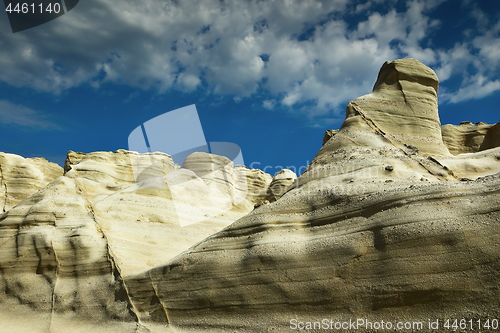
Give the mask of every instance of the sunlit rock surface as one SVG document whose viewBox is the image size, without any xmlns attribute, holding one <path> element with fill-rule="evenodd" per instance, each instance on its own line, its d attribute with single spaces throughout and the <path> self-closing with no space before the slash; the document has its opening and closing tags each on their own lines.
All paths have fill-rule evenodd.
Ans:
<svg viewBox="0 0 500 333">
<path fill-rule="evenodd" d="M 493 148 L 500 146 L 500 123 L 492 125 L 481 122 L 475 124 L 465 121 L 458 125 L 447 124 L 442 126 L 442 136 L 445 144 L 453 155 L 468 153 L 472 153 Z"/>
<path fill-rule="evenodd" d="M 203 153 L 195 153 L 187 158 L 182 168 L 174 163 L 169 155 L 162 153 L 140 154 L 123 150 L 115 152 L 97 152 L 88 154 L 68 152 L 64 174 L 5 213 L 0 218 L 0 319 L 7 320 L 5 310 L 10 309 L 14 316 L 35 311 L 43 323 L 38 328 L 40 332 L 71 332 L 66 327 L 69 322 L 88 321 L 90 326 L 82 325 L 86 329 L 107 321 L 120 332 L 133 331 L 140 327 L 128 295 L 130 291 L 123 283 L 123 277 L 161 265 L 208 236 L 220 230 L 253 209 L 255 203 L 265 198 L 272 177 L 259 170 L 250 170 L 242 166 L 234 167 L 229 158 Z M 13 318 L 12 332 L 23 332 L 31 330 L 29 322 L 21 324 Z M 5 178 L 8 185 L 15 183 L 9 178 Z M 104 324 L 102 331 L 111 329 Z M 18 178 L 19 172 L 13 175 Z"/>
<path fill-rule="evenodd" d="M 303 322 L 323 320 L 346 321 L 367 318 L 373 321 L 423 321 L 423 332 L 435 332 L 426 326 L 429 319 L 463 318 L 472 319 L 500 318 L 500 256 L 500 153 L 497 124 L 487 130 L 476 152 L 454 155 L 448 150 L 465 151 L 455 134 L 452 144 L 444 145 L 437 108 L 438 79 L 433 71 L 413 58 L 384 63 L 372 92 L 347 104 L 345 121 L 338 131 L 331 131 L 307 170 L 297 178 L 291 170 L 284 170 L 273 176 L 236 165 L 224 157 L 203 153 L 191 154 L 180 167 L 165 153 L 140 154 L 123 150 L 86 154 L 70 152 L 64 169 L 65 173 L 0 216 L 0 321 L 5 332 L 289 332 L 292 318 Z"/>
<path fill-rule="evenodd" d="M 26 158 L 13 154 L 4 153 L 0 152 L 0 212 L 5 212 L 27 197 L 45 186 L 51 181 L 63 174 L 62 168 L 56 164 L 49 162 L 43 158 Z"/>
<path fill-rule="evenodd" d="M 373 93 L 358 99 L 347 106 L 346 119 L 340 130 L 328 139 L 308 168 L 285 194 L 275 202 L 263 205 L 166 264 L 126 279 L 126 284 L 132 286 L 130 296 L 143 323 L 163 321 L 173 327 L 202 331 L 289 332 L 291 319 L 307 322 L 326 318 L 339 321 L 360 318 L 390 321 L 426 321 L 430 318 L 460 318 L 475 319 L 499 317 L 500 215 L 498 203 L 500 198 L 500 147 L 453 158 L 442 141 L 436 101 L 437 78 L 431 69 L 412 59 L 403 59 L 383 66 Z M 161 306 L 150 301 L 157 297 Z"/>
</svg>

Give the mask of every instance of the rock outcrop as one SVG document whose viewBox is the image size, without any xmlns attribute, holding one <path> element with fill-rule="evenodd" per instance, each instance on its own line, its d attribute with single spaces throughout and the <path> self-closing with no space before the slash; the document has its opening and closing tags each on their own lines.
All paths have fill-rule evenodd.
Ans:
<svg viewBox="0 0 500 333">
<path fill-rule="evenodd" d="M 323 139 L 323 145 L 332 137 L 339 131 L 337 130 L 329 129 L 325 131 Z"/>
<path fill-rule="evenodd" d="M 354 121 L 348 118 L 361 117 L 372 129 L 383 135 L 393 145 L 400 148 L 406 145 L 416 147 L 422 155 L 445 156 L 449 155 L 449 151 L 443 143 L 441 136 L 441 130 L 438 112 L 437 94 L 438 90 L 438 79 L 433 70 L 414 59 L 402 59 L 385 62 L 380 71 L 372 93 L 358 98 L 349 104 L 346 111 L 346 121 Z M 343 126 L 349 125 L 345 121 Z"/>
<path fill-rule="evenodd" d="M 135 286 L 130 294 L 140 321 L 146 323 L 157 321 L 159 316 L 172 327 L 219 332 L 228 331 L 260 332 L 265 331 L 289 332 L 293 319 L 302 322 L 320 321 L 325 318 L 338 322 L 367 318 L 373 321 L 419 321 L 427 325 L 429 319 L 459 318 L 478 319 L 499 317 L 498 307 L 500 214 L 497 203 L 500 198 L 500 148 L 454 158 L 442 142 L 436 101 L 437 79 L 432 70 L 413 59 L 404 59 L 383 65 L 373 92 L 347 105 L 346 119 L 339 131 L 326 142 L 308 168 L 285 194 L 276 201 L 260 207 L 221 231 L 213 235 L 166 264 L 126 279 L 126 285 Z M 154 297 L 161 299 L 161 306 L 151 304 Z M 470 179 L 460 179 L 465 173 Z M 426 325 L 421 331 L 431 331 Z"/>
<path fill-rule="evenodd" d="M 283 169 L 276 173 L 276 174 L 273 178 L 268 188 L 266 200 L 273 202 L 277 200 L 285 194 L 290 188 L 294 186 L 294 183 L 298 176 L 292 171 L 288 169 Z"/>
<path fill-rule="evenodd" d="M 204 153 L 191 154 L 180 167 L 165 153 L 139 154 L 122 150 L 87 154 L 69 152 L 64 174 L 0 216 L 0 292 L 0 319 L 7 332 L 184 332 L 289 332 L 295 323 L 330 320 L 334 323 L 365 318 L 373 322 L 421 322 L 423 326 L 414 331 L 429 332 L 428 320 L 459 318 L 476 321 L 499 317 L 500 249 L 500 148 L 494 146 L 499 134 L 489 127 L 477 152 L 453 156 L 443 142 L 437 107 L 438 80 L 433 70 L 412 58 L 384 63 L 372 92 L 347 104 L 345 121 L 339 131 L 332 132 L 305 172 L 297 178 L 291 170 L 283 170 L 272 177 L 262 171 L 233 166 L 228 158 Z M 370 331 L 362 326 L 344 331 Z M 19 320 L 19 316 L 31 316 L 29 323 Z M 465 149 L 455 140 L 456 149 Z"/>
<path fill-rule="evenodd" d="M 442 126 L 442 136 L 445 144 L 453 155 L 468 153 L 475 153 L 479 151 L 494 148 L 500 146 L 500 137 L 498 134 L 500 127 L 500 123 L 492 125 L 481 122 L 475 124 L 465 121 L 458 125 L 447 124 Z M 488 133 L 490 133 L 487 140 L 485 142 L 485 138 Z"/>
<path fill-rule="evenodd" d="M 479 149 L 480 151 L 494 148 L 499 147 L 500 147 L 500 122 L 498 122 L 490 128 L 489 128 L 481 145 Z"/>
<path fill-rule="evenodd" d="M 47 185 L 49 182 L 62 175 L 63 171 L 61 167 L 54 163 L 49 162 L 43 158 L 24 158 L 14 154 L 0 153 L 0 211 L 5 212 L 30 195 Z"/>
<path fill-rule="evenodd" d="M 98 326 L 99 322 L 120 322 L 120 332 L 135 331 L 138 326 L 134 305 L 130 301 L 128 288 L 123 282 L 123 277 L 159 266 L 208 236 L 220 230 L 252 210 L 255 203 L 264 200 L 272 177 L 259 170 L 250 170 L 242 166 L 234 167 L 228 158 L 205 153 L 195 153 L 187 158 L 182 168 L 174 164 L 170 156 L 163 153 L 140 154 L 119 149 L 116 153 L 98 152 L 88 154 L 69 152 L 65 165 L 65 173 L 0 216 L 0 291 L 0 313 L 11 307 L 17 314 L 33 310 L 43 318 L 39 332 L 63 331 L 68 324 L 67 315 L 89 321 L 89 325 Z M 13 331 L 30 331 L 27 322 Z M 5 177 L 7 184 L 13 184 L 11 179 Z"/>
</svg>

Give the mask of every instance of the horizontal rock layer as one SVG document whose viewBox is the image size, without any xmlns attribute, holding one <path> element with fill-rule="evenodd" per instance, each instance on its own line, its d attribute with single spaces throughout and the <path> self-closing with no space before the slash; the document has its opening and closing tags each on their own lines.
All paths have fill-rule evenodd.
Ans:
<svg viewBox="0 0 500 333">
<path fill-rule="evenodd" d="M 448 124 L 442 126 L 442 136 L 445 144 L 453 155 L 468 153 L 472 153 L 493 148 L 500 146 L 500 123 L 493 125 L 486 124 L 481 122 L 474 124 L 470 122 L 463 122 L 459 125 L 454 125 Z"/>
<path fill-rule="evenodd" d="M 496 204 L 500 198 L 500 178 L 499 174 L 469 182 L 411 183 L 364 188 L 360 195 L 356 186 L 346 191 L 346 186 L 330 183 L 315 193 L 297 189 L 292 190 L 276 202 L 262 206 L 222 231 L 202 242 L 168 264 L 126 280 L 127 286 L 150 285 L 149 289 L 132 287 L 130 296 L 139 309 L 140 318 L 146 322 L 159 313 L 159 307 L 152 306 L 151 300 L 158 296 L 170 322 L 182 327 L 228 331 L 261 332 L 267 330 L 286 332 L 293 317 L 305 321 L 330 319 L 369 318 L 375 320 L 411 321 L 451 317 L 474 319 L 494 318 L 500 315 L 498 307 L 500 268 L 500 211 Z"/>
<path fill-rule="evenodd" d="M 310 321 L 323 319 L 346 320 L 354 318 L 369 318 L 373 320 L 414 321 L 442 318 L 485 319 L 500 315 L 498 306 L 500 208 L 496 204 L 500 198 L 500 147 L 453 157 L 443 143 L 437 108 L 437 78 L 431 69 L 412 59 L 404 59 L 384 64 L 373 92 L 348 104 L 344 123 L 339 130 L 331 134 L 304 173 L 285 188 L 286 192 L 277 201 L 264 205 L 165 264 L 125 279 L 125 284 L 131 286 L 129 294 L 140 321 L 146 325 L 152 322 L 168 322 L 172 327 L 214 332 L 235 331 L 255 332 L 270 331 L 284 332 L 290 330 L 290 320 Z"/>
<path fill-rule="evenodd" d="M 288 169 L 271 176 L 259 170 L 236 167 L 225 157 L 198 152 L 188 156 L 182 167 L 175 165 L 169 155 L 159 152 L 143 154 L 121 150 L 115 152 L 69 153 L 62 175 L 0 216 L 0 291 L 0 321 L 13 332 L 39 331 L 44 332 L 237 332 L 290 331 L 290 320 L 313 321 L 326 318 L 338 321 L 361 318 L 377 321 L 424 321 L 451 318 L 480 319 L 499 318 L 500 238 L 500 152 L 497 125 L 488 128 L 481 143 L 465 144 L 478 152 L 453 156 L 443 142 L 437 109 L 437 77 L 433 71 L 413 58 L 384 63 L 372 92 L 347 104 L 345 121 L 339 130 L 330 132 L 313 161 L 299 178 Z M 30 315 L 30 321 L 21 322 L 18 317 Z M 459 152 L 462 143 L 452 135 Z"/>
<path fill-rule="evenodd" d="M 0 211 L 5 212 L 14 206 L 22 200 L 45 186 L 51 181 L 63 174 L 63 169 L 55 163 L 49 162 L 43 158 L 24 158 L 18 155 L 5 153 L 0 152 Z"/>
<path fill-rule="evenodd" d="M 83 153 L 69 152 L 63 174 L 34 194 L 23 192 L 27 198 L 0 216 L 0 291 L 0 308 L 11 305 L 18 313 L 35 311 L 49 322 L 39 325 L 47 332 L 59 329 L 68 322 L 63 316 L 69 314 L 75 318 L 87 318 L 91 323 L 119 321 L 121 326 L 134 331 L 139 327 L 133 304 L 129 300 L 127 285 L 123 285 L 123 277 L 161 265 L 208 236 L 220 230 L 253 209 L 255 203 L 265 199 L 272 177 L 259 170 L 250 170 L 241 166 L 234 168 L 231 161 L 224 157 L 203 153 L 195 153 L 188 157 L 183 168 L 175 165 L 169 155 L 162 153 L 139 154 L 123 150 L 113 153 L 107 152 Z M 14 180 L 4 177 L 6 184 L 14 184 L 23 172 L 11 173 L 3 176 L 14 175 Z M 20 156 L 10 157 L 8 161 L 25 161 Z M 3 163 L 3 170 L 13 170 L 9 163 Z M 32 165 L 23 162 L 22 168 L 31 170 Z M 20 331 L 26 330 L 28 326 L 21 326 Z"/>
</svg>

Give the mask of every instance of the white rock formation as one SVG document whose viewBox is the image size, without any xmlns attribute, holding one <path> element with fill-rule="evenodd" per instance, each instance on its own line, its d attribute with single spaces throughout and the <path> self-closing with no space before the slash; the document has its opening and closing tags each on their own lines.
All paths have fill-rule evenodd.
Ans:
<svg viewBox="0 0 500 333">
<path fill-rule="evenodd" d="M 0 291 L 0 313 L 11 307 L 18 315 L 26 311 L 33 316 L 41 316 L 40 332 L 54 332 L 64 330 L 68 324 L 67 315 L 90 321 L 85 330 L 100 322 L 120 321 L 119 331 L 135 331 L 138 325 L 123 277 L 161 265 L 208 236 L 220 230 L 252 210 L 255 203 L 264 199 L 272 177 L 259 170 L 250 170 L 244 167 L 234 167 L 228 158 L 204 153 L 193 154 L 187 158 L 183 168 L 175 165 L 169 155 L 162 153 L 142 154 L 120 150 L 114 153 L 98 152 L 88 154 L 69 152 L 64 174 L 5 213 L 0 218 Z M 31 330 L 29 322 L 12 329 L 15 333 Z M 2 167 L 11 171 L 11 164 L 4 163 Z M 13 179 L 5 178 L 6 184 L 14 184 Z M 2 318 L 14 322 L 15 318 Z M 19 173 L 12 173 L 16 178 Z"/>
<path fill-rule="evenodd" d="M 411 58 L 384 63 L 373 92 L 347 104 L 345 124 L 328 138 L 306 171 L 299 177 L 286 169 L 272 177 L 262 171 L 233 166 L 227 158 L 201 153 L 190 155 L 181 168 L 173 163 L 169 155 L 161 153 L 141 154 L 125 151 L 68 154 L 65 173 L 0 216 L 0 304 L 2 332 L 21 332 L 289 332 L 292 318 L 302 322 L 329 319 L 339 321 L 360 318 L 381 322 L 419 321 L 427 325 L 429 319 L 463 318 L 469 320 L 499 318 L 500 245 L 500 152 L 496 125 L 487 130 L 478 152 L 452 155 L 444 144 L 437 109 L 437 77 L 431 69 Z M 253 210 L 255 204 L 265 200 L 270 202 Z M 425 326 L 418 332 L 436 332 Z"/>
<path fill-rule="evenodd" d="M 453 155 L 456 155 L 466 153 L 472 153 L 500 146 L 500 141 L 496 145 L 491 143 L 491 146 L 486 142 L 482 149 L 482 146 L 486 135 L 490 130 L 495 125 L 491 125 L 481 122 L 474 124 L 465 120 L 459 126 L 448 124 L 442 126 L 442 136 L 445 144 Z"/>
<path fill-rule="evenodd" d="M 442 142 L 436 101 L 437 79 L 432 70 L 413 59 L 402 59 L 383 66 L 373 93 L 358 99 L 347 106 L 346 119 L 340 130 L 325 143 L 307 170 L 296 181 L 294 186 L 275 202 L 261 206 L 223 230 L 196 245 L 170 262 L 126 279 L 139 320 L 147 326 L 154 322 L 168 323 L 171 327 L 203 331 L 286 332 L 290 330 L 290 320 L 319 321 L 325 318 L 341 321 L 357 318 L 368 318 L 373 321 L 421 321 L 427 323 L 429 318 L 465 318 L 475 320 L 500 316 L 498 305 L 500 214 L 497 203 L 500 199 L 500 148 L 453 157 Z M 155 296 L 161 301 L 152 305 Z M 419 331 L 430 332 L 428 326 Z M 464 181 L 463 176 L 473 180 Z"/>
<path fill-rule="evenodd" d="M 43 158 L 24 158 L 18 155 L 5 153 L 0 152 L 0 212 L 5 212 L 27 197 L 48 184 L 49 182 L 62 175 L 63 171 L 61 167 L 54 163 L 49 162 Z"/>
<path fill-rule="evenodd" d="M 297 179 L 297 175 L 292 171 L 288 169 L 283 169 L 276 173 L 271 182 L 268 189 L 267 194 L 268 194 L 266 199 L 270 202 L 274 202 L 281 197 L 293 186 L 296 179 Z"/>
</svg>

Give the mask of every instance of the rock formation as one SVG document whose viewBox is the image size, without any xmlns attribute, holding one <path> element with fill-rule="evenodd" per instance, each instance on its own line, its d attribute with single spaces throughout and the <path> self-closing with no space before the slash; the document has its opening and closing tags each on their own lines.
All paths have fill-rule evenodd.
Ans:
<svg viewBox="0 0 500 333">
<path fill-rule="evenodd" d="M 56 178 L 62 175 L 63 171 L 61 167 L 54 163 L 49 162 L 43 158 L 24 158 L 17 155 L 0 152 L 0 206 L 2 213 L 16 205 L 22 200 L 40 189 Z"/>
<path fill-rule="evenodd" d="M 374 322 L 424 322 L 419 332 L 436 332 L 428 329 L 428 320 L 500 318 L 498 284 L 500 280 L 500 210 L 500 154 L 497 125 L 488 128 L 481 143 L 461 147 L 460 134 L 442 135 L 437 106 L 438 79 L 433 70 L 411 58 L 384 63 L 372 92 L 347 104 L 345 121 L 339 131 L 332 132 L 305 172 L 298 177 L 288 169 L 273 176 L 232 164 L 228 158 L 204 153 L 193 153 L 180 168 L 164 153 L 139 154 L 127 151 L 68 154 L 63 174 L 0 216 L 0 292 L 0 319 L 7 332 L 247 332 L 290 332 L 292 323 L 328 320 L 339 322 L 365 318 Z M 453 156 L 443 141 L 443 135 L 454 153 L 474 147 L 477 152 Z M 361 326 L 351 332 L 370 331 Z M 18 319 L 30 315 L 30 322 Z"/>
<path fill-rule="evenodd" d="M 500 137 L 497 132 L 500 132 L 500 123 L 495 125 L 491 125 L 481 122 L 474 124 L 468 121 L 460 122 L 460 125 L 454 125 L 448 124 L 442 126 L 442 133 L 443 141 L 451 153 L 455 155 L 466 153 L 472 153 L 500 146 Z M 489 132 L 488 138 L 485 142 L 485 137 Z"/>
<path fill-rule="evenodd" d="M 116 153 L 98 152 L 88 154 L 69 152 L 64 168 L 49 166 L 60 173 L 59 177 L 0 216 L 0 313 L 15 308 L 18 314 L 32 309 L 42 317 L 39 332 L 69 331 L 64 329 L 68 322 L 64 315 L 69 314 L 98 325 L 102 321 L 120 321 L 120 331 L 136 331 L 137 321 L 127 287 L 123 282 L 123 277 L 161 265 L 208 236 L 218 231 L 252 210 L 255 203 L 265 199 L 272 177 L 259 170 L 250 170 L 242 166 L 234 167 L 228 158 L 204 153 L 194 153 L 187 158 L 182 168 L 174 164 L 170 156 L 163 153 L 140 154 L 119 149 Z M 13 155 L 3 160 L 4 180 L 6 184 L 17 184 L 19 193 L 36 192 L 18 180 L 22 175 L 39 173 L 40 182 L 44 180 L 40 168 L 36 169 L 21 157 Z M 27 323 L 22 323 L 15 332 L 33 331 Z M 41 160 L 34 160 L 42 165 Z"/>
<path fill-rule="evenodd" d="M 494 318 L 500 315 L 498 304 L 500 214 L 497 203 L 500 198 L 500 147 L 462 158 L 454 158 L 443 143 L 436 102 L 437 78 L 429 68 L 411 58 L 388 63 L 383 66 L 373 93 L 358 99 L 347 106 L 346 119 L 339 131 L 325 143 L 307 170 L 295 182 L 295 186 L 273 203 L 261 206 L 223 230 L 211 236 L 168 263 L 126 279 L 126 285 L 150 287 L 134 288 L 130 295 L 140 321 L 147 325 L 159 316 L 173 327 L 203 330 L 259 332 L 266 331 L 288 332 L 292 318 L 303 322 L 327 319 L 338 321 L 367 317 L 374 321 L 424 321 L 426 326 L 429 318 Z M 150 304 L 153 297 L 161 299 L 161 306 Z M 471 165 L 482 166 L 475 175 Z M 469 180 L 460 179 L 460 174 L 468 174 Z"/>
<path fill-rule="evenodd" d="M 332 137 L 339 131 L 337 130 L 329 129 L 325 131 L 323 139 L 323 145 Z"/>
<path fill-rule="evenodd" d="M 281 197 L 293 186 L 296 179 L 297 179 L 297 175 L 292 171 L 287 169 L 283 169 L 276 173 L 276 174 L 273 178 L 268 188 L 267 195 L 266 199 L 270 202 L 274 202 Z"/>
</svg>

